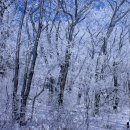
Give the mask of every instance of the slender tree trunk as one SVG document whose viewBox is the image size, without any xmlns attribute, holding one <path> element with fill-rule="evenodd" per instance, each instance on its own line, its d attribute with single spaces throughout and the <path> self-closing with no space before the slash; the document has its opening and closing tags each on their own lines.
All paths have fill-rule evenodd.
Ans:
<svg viewBox="0 0 130 130">
<path fill-rule="evenodd" d="M 94 113 L 95 114 L 99 114 L 99 110 L 100 100 L 100 93 L 96 92 L 95 95 L 95 102 L 94 107 L 95 105 L 94 110 L 95 108 Z"/>
<path fill-rule="evenodd" d="M 27 86 L 23 88 L 27 88 L 25 90 L 25 92 L 23 92 L 21 103 L 20 112 L 20 126 L 27 124 L 24 122 L 26 122 L 25 120 L 26 114 L 26 110 L 27 100 L 30 92 L 32 80 L 34 74 L 34 70 L 36 62 L 37 56 L 37 51 L 39 43 L 40 36 L 42 31 L 42 26 L 43 10 L 43 6 L 42 8 L 43 4 L 43 0 L 41 0 L 40 6 L 41 4 L 40 11 L 40 17 L 39 21 L 38 30 L 35 41 L 34 46 L 32 53 L 33 53 L 32 56 L 32 60 L 30 64 L 30 68 L 28 74 L 28 79 L 26 85 Z"/>
<path fill-rule="evenodd" d="M 115 61 L 113 65 L 114 69 L 113 79 L 114 83 L 114 93 L 115 91 L 114 103 L 113 107 L 117 108 L 115 109 L 117 110 L 118 105 L 119 101 L 118 96 L 117 98 L 118 90 L 118 80 L 116 72 L 117 72 L 116 69 L 116 65 Z"/>
<path fill-rule="evenodd" d="M 65 64 L 61 66 L 60 74 L 61 76 L 60 75 L 59 79 L 60 90 L 59 99 L 58 103 L 59 101 L 59 105 L 63 105 L 63 101 L 64 93 L 65 86 L 67 77 L 69 65 L 69 63 L 66 63 Z M 69 58 L 68 61 L 69 62 Z"/>
<path fill-rule="evenodd" d="M 34 72 L 35 65 L 37 57 L 37 52 L 38 44 L 40 36 L 40 34 L 41 30 L 40 32 L 41 28 L 39 31 L 40 31 L 37 37 L 38 38 L 36 42 L 35 41 L 35 46 L 33 52 L 33 58 L 31 64 L 31 66 L 29 72 L 29 76 L 27 82 L 26 89 L 23 95 L 22 96 L 21 106 L 20 113 L 20 125 L 24 125 L 25 123 L 25 117 L 26 107 L 27 101 L 30 91 L 32 80 Z"/>
<path fill-rule="evenodd" d="M 63 105 L 63 103 L 64 91 L 67 78 L 67 77 L 69 66 L 70 62 L 69 64 L 71 58 L 71 54 L 69 50 L 71 49 L 69 48 L 67 48 L 65 56 L 65 62 L 62 66 L 61 64 L 61 67 L 59 79 L 60 92 L 59 97 L 59 101 L 58 99 L 59 105 Z"/>
<path fill-rule="evenodd" d="M 12 109 L 12 117 L 14 124 L 18 119 L 18 114 L 19 116 L 18 111 L 18 95 L 17 95 L 19 78 L 19 56 L 20 50 L 21 40 L 21 36 L 22 30 L 24 19 L 26 12 L 27 4 L 27 0 L 24 0 L 24 10 L 22 14 L 19 27 L 18 34 L 17 42 L 16 46 L 16 50 L 15 63 L 15 70 L 14 79 L 13 94 Z"/>
<path fill-rule="evenodd" d="M 60 90 L 59 97 L 58 101 L 59 105 L 63 105 L 64 91 L 66 83 L 67 77 L 68 72 L 70 63 L 71 55 L 72 43 L 72 39 L 74 30 L 74 26 L 71 24 L 69 28 L 68 34 L 69 32 L 68 39 L 68 43 L 65 54 L 65 59 L 64 63 L 60 66 L 60 70 L 59 79 L 58 86 L 60 86 Z"/>
</svg>

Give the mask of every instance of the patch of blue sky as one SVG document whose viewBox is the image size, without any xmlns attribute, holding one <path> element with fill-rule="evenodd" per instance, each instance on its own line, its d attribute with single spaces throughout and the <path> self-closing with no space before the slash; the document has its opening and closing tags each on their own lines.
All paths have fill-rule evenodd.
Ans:
<svg viewBox="0 0 130 130">
<path fill-rule="evenodd" d="M 103 8 L 105 8 L 106 5 L 104 4 L 106 3 L 100 0 L 97 0 L 95 7 L 98 11 L 99 10 Z"/>
<path fill-rule="evenodd" d="M 100 11 L 100 9 L 104 8 L 105 7 L 105 3 L 104 2 L 100 0 L 96 0 L 96 2 L 94 8 L 95 8 Z M 70 17 L 68 17 L 62 12 L 60 12 L 60 14 L 56 16 L 56 21 L 59 21 L 61 19 L 67 21 L 67 19 Z M 19 13 L 23 11 L 24 7 L 23 8 L 24 2 L 24 0 L 18 0 L 18 5 L 17 3 L 18 8 L 17 8 Z M 37 8 L 37 4 L 36 3 L 40 0 L 28 0 L 28 5 L 33 5 L 32 10 L 33 11 Z M 67 3 L 68 6 L 70 10 L 72 9 L 74 5 L 74 1 L 72 0 L 68 0 Z M 47 11 L 49 14 L 50 9 L 50 5 L 49 0 L 47 3 L 47 0 L 44 4 L 47 8 L 48 7 Z M 40 16 L 36 13 L 34 16 L 34 20 L 37 21 L 39 17 Z M 53 14 L 48 20 L 53 20 L 54 16 Z M 48 13 L 47 15 L 49 15 Z"/>
</svg>

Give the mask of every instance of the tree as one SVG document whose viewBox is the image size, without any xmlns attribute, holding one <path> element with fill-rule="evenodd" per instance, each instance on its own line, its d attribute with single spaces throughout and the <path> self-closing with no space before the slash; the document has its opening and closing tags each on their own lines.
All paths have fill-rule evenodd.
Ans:
<svg viewBox="0 0 130 130">
<path fill-rule="evenodd" d="M 22 14 L 19 27 L 17 39 L 16 50 L 15 65 L 15 70 L 14 79 L 13 94 L 12 109 L 12 114 L 13 122 L 15 123 L 18 119 L 19 116 L 18 111 L 18 93 L 17 95 L 18 90 L 19 76 L 19 64 L 20 66 L 19 62 L 20 58 L 19 60 L 20 53 L 21 39 L 21 35 L 23 26 L 24 18 L 26 13 L 27 5 L 28 0 L 24 0 L 24 12 L 23 10 Z"/>
<path fill-rule="evenodd" d="M 85 5 L 81 8 L 79 8 L 79 2 L 76 0 L 74 2 L 74 9 L 73 7 L 72 11 L 68 11 L 68 3 L 67 3 L 63 0 L 61 1 L 59 0 L 59 3 L 63 11 L 63 12 L 66 16 L 68 20 L 68 26 L 66 34 L 67 42 L 67 44 L 65 53 L 65 57 L 64 64 L 63 62 L 60 66 L 60 72 L 58 80 L 58 86 L 60 89 L 59 97 L 58 101 L 61 106 L 63 105 L 63 100 L 65 87 L 68 73 L 70 64 L 71 57 L 73 45 L 73 38 L 74 32 L 76 25 L 86 18 L 87 13 L 93 2 L 93 0 L 87 1 L 84 2 L 86 3 L 81 3 Z"/>
<path fill-rule="evenodd" d="M 34 45 L 32 52 L 32 60 L 30 62 L 30 67 L 28 71 L 28 75 L 27 79 L 28 78 L 26 82 L 25 86 L 23 86 L 23 89 L 21 95 L 22 100 L 21 98 L 20 116 L 20 125 L 25 125 L 25 118 L 26 114 L 25 116 L 26 111 L 26 107 L 28 98 L 30 92 L 32 80 L 34 73 L 35 66 L 37 57 L 37 51 L 38 47 L 41 34 L 43 26 L 42 19 L 43 21 L 43 14 L 44 0 L 40 0 L 39 5 L 40 17 L 39 15 L 38 26 L 37 33 L 35 38 Z"/>
</svg>

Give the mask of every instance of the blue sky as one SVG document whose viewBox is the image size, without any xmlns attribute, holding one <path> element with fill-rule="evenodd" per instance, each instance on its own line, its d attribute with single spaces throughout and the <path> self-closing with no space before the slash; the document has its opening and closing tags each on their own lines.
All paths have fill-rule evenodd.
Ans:
<svg viewBox="0 0 130 130">
<path fill-rule="evenodd" d="M 95 8 L 100 11 L 100 9 L 104 8 L 105 7 L 105 3 L 100 0 L 96 0 Z M 23 4 L 24 4 L 24 0 L 18 0 L 18 3 L 17 6 L 18 6 L 18 11 L 21 12 L 23 11 Z M 38 2 L 38 0 L 28 0 L 28 5 L 33 3 L 33 2 L 35 3 Z M 70 0 L 70 6 L 73 6 L 73 2 L 71 2 L 71 0 Z M 37 19 L 38 15 L 35 15 L 35 17 L 34 18 Z M 34 7 L 34 9 L 38 7 Z M 59 19 L 59 17 L 57 17 Z M 64 18 L 64 15 L 63 15 Z M 48 5 L 48 4 L 47 5 Z M 62 14 L 61 14 L 62 15 Z M 52 16 L 53 17 L 53 16 Z M 53 19 L 53 18 L 52 19 Z M 37 20 L 36 21 L 37 21 Z"/>
<path fill-rule="evenodd" d="M 95 7 L 100 10 L 100 9 L 105 7 L 105 3 L 100 0 L 96 0 L 97 2 Z M 22 11 L 23 7 L 22 7 L 24 0 L 18 0 L 18 4 L 19 3 L 17 6 L 19 7 L 19 11 Z M 29 0 L 28 3 L 31 4 L 33 2 L 37 2 L 39 0 Z M 72 1 L 71 3 L 73 3 Z"/>
<path fill-rule="evenodd" d="M 105 7 L 105 3 L 99 0 L 98 1 L 98 2 L 96 6 L 96 8 L 100 10 L 100 9 Z"/>
</svg>

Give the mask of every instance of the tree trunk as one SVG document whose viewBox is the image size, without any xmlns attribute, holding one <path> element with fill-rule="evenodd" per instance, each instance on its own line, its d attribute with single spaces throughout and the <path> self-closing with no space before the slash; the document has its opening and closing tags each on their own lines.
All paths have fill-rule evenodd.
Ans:
<svg viewBox="0 0 130 130">
<path fill-rule="evenodd" d="M 26 82 L 26 86 L 22 86 L 25 88 L 26 88 L 24 92 L 23 91 L 23 95 L 21 95 L 22 99 L 21 100 L 20 117 L 20 126 L 27 124 L 24 122 L 26 122 L 25 120 L 26 114 L 26 110 L 27 100 L 30 92 L 32 80 L 34 74 L 34 70 L 36 62 L 37 56 L 37 51 L 39 43 L 40 36 L 42 31 L 42 26 L 43 10 L 43 6 L 42 8 L 43 4 L 43 0 L 41 0 L 40 17 L 39 22 L 37 35 L 35 41 L 34 47 L 32 53 L 33 53 L 32 56 L 32 60 L 30 64 L 30 67 L 28 75 L 28 80 Z"/>
<path fill-rule="evenodd" d="M 21 36 L 23 24 L 24 19 L 26 12 L 27 4 L 27 0 L 24 0 L 24 10 L 22 14 L 19 27 L 18 34 L 16 49 L 16 53 L 15 64 L 15 70 L 14 79 L 13 94 L 12 109 L 12 114 L 13 122 L 15 123 L 18 119 L 18 97 L 17 93 L 18 89 L 19 75 L 19 56 L 20 50 L 21 40 Z"/>
<path fill-rule="evenodd" d="M 69 68 L 71 56 L 72 42 L 72 38 L 74 30 L 74 26 L 71 24 L 69 27 L 69 29 L 68 33 L 69 33 L 67 38 L 68 42 L 68 43 L 65 54 L 65 59 L 64 63 L 60 66 L 60 72 L 59 77 L 58 86 L 60 86 L 60 90 L 59 97 L 58 101 L 59 105 L 63 105 L 63 103 L 64 91 L 67 78 L 67 76 Z"/>
<path fill-rule="evenodd" d="M 112 105 L 116 107 L 116 109 L 117 109 L 119 101 L 119 98 L 117 97 L 118 91 L 118 80 L 116 72 L 117 72 L 116 69 L 116 63 L 114 61 L 113 65 L 114 69 L 114 73 L 113 77 L 114 81 L 114 90 L 115 94 L 114 101 L 114 105 Z"/>
<path fill-rule="evenodd" d="M 95 108 L 94 113 L 95 114 L 99 114 L 99 107 L 100 99 L 100 95 L 97 91 L 97 93 L 95 93 L 95 102 L 94 107 L 95 105 L 94 110 Z"/>
<path fill-rule="evenodd" d="M 59 101 L 59 105 L 63 105 L 63 103 L 64 92 L 66 81 L 68 72 L 70 59 L 71 58 L 71 54 L 69 52 L 67 48 L 65 58 L 65 63 L 62 65 L 61 66 L 60 74 L 59 81 L 60 91 L 59 98 L 58 103 Z"/>
</svg>

